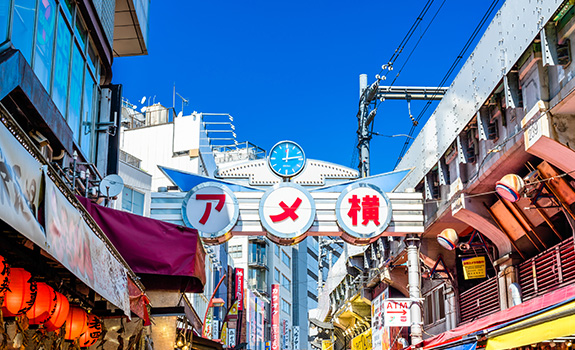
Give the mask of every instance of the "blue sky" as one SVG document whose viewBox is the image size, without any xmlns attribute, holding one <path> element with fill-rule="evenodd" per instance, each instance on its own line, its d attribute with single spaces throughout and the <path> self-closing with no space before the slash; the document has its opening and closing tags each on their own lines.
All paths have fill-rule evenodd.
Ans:
<svg viewBox="0 0 575 350">
<path fill-rule="evenodd" d="M 319 159 L 356 168 L 358 162 L 355 156 L 359 86 L 359 74 L 366 73 L 370 84 L 394 52 L 428 1 L 299 1 L 197 1 L 185 0 L 177 1 L 151 0 L 148 56 L 115 58 L 113 83 L 123 83 L 125 97 L 135 104 L 143 96 L 155 96 L 155 101 L 171 107 L 174 82 L 178 93 L 191 101 L 185 112 L 229 113 L 233 116 L 238 141 L 249 141 L 267 150 L 280 140 L 289 139 L 301 144 L 309 158 Z M 491 4 L 492 0 L 467 1 L 453 0 L 434 0 L 422 22 L 395 63 L 395 68 L 381 85 L 388 85 L 404 63 L 439 7 L 443 5 L 393 86 L 436 86 L 440 82 Z M 406 101 L 385 101 L 380 105 L 373 130 L 384 135 L 406 134 L 411 126 Z M 393 170 L 405 138 L 373 136 L 371 144 L 372 175 Z M 412 114 L 417 117 L 424 103 L 415 101 L 411 105 Z M 181 104 L 176 100 L 176 109 L 181 110 Z M 457 73 L 448 80 L 447 87 Z M 435 109 L 430 108 L 426 117 Z M 475 46 L 466 53 L 465 59 Z"/>
</svg>

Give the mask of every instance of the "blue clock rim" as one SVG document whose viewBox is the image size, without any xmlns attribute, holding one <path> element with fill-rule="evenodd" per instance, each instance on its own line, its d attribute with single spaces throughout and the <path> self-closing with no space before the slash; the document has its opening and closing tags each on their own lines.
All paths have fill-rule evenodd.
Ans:
<svg viewBox="0 0 575 350">
<path fill-rule="evenodd" d="M 305 168 L 307 164 L 307 160 L 304 149 L 297 143 L 293 141 L 289 140 L 283 140 L 278 142 L 271 148 L 267 158 L 268 165 L 272 172 L 280 177 L 285 178 L 291 178 L 301 173 Z M 301 150 L 303 157 L 303 165 L 299 170 L 294 173 L 290 175 L 281 174 L 274 169 L 271 164 L 271 155 L 274 149 L 280 145 L 285 143 L 293 144 Z"/>
</svg>

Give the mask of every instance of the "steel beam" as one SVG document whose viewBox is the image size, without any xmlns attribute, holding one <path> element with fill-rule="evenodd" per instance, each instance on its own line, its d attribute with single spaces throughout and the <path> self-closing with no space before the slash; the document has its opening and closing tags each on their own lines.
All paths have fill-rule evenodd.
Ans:
<svg viewBox="0 0 575 350">
<path fill-rule="evenodd" d="M 377 98 L 381 99 L 382 98 L 392 100 L 441 100 L 447 91 L 448 87 L 418 87 L 396 86 L 379 86 L 377 94 Z"/>
</svg>

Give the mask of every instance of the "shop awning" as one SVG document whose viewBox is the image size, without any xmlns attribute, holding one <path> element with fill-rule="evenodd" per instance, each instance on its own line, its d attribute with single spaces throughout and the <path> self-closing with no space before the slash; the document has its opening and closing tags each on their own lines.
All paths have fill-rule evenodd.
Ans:
<svg viewBox="0 0 575 350">
<path fill-rule="evenodd" d="M 198 232 L 193 229 L 105 207 L 98 205 L 83 197 L 77 197 L 136 274 L 145 274 L 144 284 L 148 289 L 153 288 L 153 281 L 158 280 L 165 287 L 171 288 L 175 287 L 190 292 L 202 292 L 206 280 L 205 273 L 205 252 Z"/>
<path fill-rule="evenodd" d="M 465 324 L 424 341 L 424 349 L 430 349 L 439 347 L 459 339 L 463 336 L 511 321 L 534 313 L 570 300 L 575 300 L 575 285 L 570 285 L 517 305 L 505 310 L 500 311 L 472 322 Z"/>
<path fill-rule="evenodd" d="M 488 340 L 486 346 L 486 350 L 497 350 L 515 348 L 552 339 L 569 336 L 575 334 L 575 300 L 563 305 L 504 327 L 492 330 L 487 334 Z"/>
</svg>

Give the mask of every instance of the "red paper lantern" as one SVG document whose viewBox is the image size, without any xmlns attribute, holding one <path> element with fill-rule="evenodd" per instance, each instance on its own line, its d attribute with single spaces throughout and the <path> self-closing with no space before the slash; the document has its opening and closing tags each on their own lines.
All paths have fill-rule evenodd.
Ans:
<svg viewBox="0 0 575 350">
<path fill-rule="evenodd" d="M 68 315 L 66 319 L 65 330 L 65 334 L 64 338 L 67 340 L 74 340 L 78 338 L 87 331 L 88 327 L 87 320 L 88 322 L 86 311 L 82 308 L 78 306 L 71 306 Z"/>
<path fill-rule="evenodd" d="M 46 284 L 47 283 L 39 282 L 37 284 L 37 296 L 34 304 L 31 309 L 26 312 L 26 314 L 29 319 L 29 324 L 36 325 L 41 324 L 45 322 L 50 318 L 51 312 L 53 309 L 56 297 L 54 289 Z"/>
<path fill-rule="evenodd" d="M 496 192 L 503 198 L 511 202 L 517 202 L 521 197 L 525 184 L 523 179 L 519 176 L 515 174 L 506 174 L 501 180 L 496 183 Z"/>
<path fill-rule="evenodd" d="M 87 324 L 89 329 L 79 338 L 79 343 L 80 347 L 89 347 L 95 344 L 96 341 L 100 338 L 102 331 L 102 325 L 100 320 L 96 316 L 92 314 L 88 314 L 88 320 Z"/>
<path fill-rule="evenodd" d="M 49 331 L 55 331 L 62 327 L 67 318 L 69 311 L 70 306 L 67 298 L 62 294 L 56 291 L 55 292 L 55 297 L 52 310 L 51 309 L 50 315 L 46 322 L 44 323 L 44 327 Z"/>
<path fill-rule="evenodd" d="M 0 256 L 0 294 L 2 294 L 7 290 L 8 290 L 10 271 L 10 267 L 6 262 L 4 258 L 5 257 Z"/>
<path fill-rule="evenodd" d="M 22 268 L 12 268 L 10 272 L 10 280 L 8 285 L 8 289 L 5 294 L 4 302 L 2 306 L 2 310 L 5 316 L 12 317 L 27 312 L 33 305 L 35 301 L 37 293 L 37 287 L 36 282 L 32 280 L 31 274 Z"/>
</svg>

